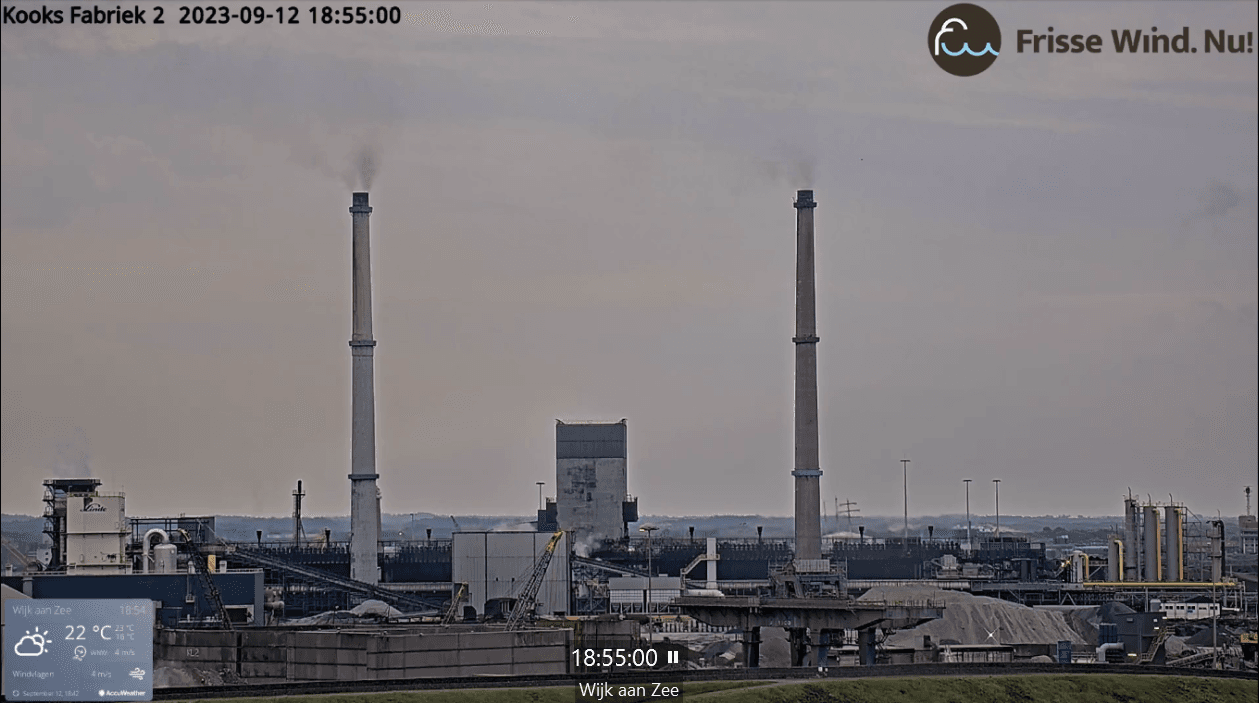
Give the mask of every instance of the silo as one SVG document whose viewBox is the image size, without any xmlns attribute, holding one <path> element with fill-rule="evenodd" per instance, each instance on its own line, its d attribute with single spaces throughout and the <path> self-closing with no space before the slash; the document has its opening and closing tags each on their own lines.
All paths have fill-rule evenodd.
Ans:
<svg viewBox="0 0 1259 703">
<path fill-rule="evenodd" d="M 1138 544 L 1137 517 L 1137 504 L 1135 499 L 1129 497 L 1124 500 L 1125 513 L 1123 553 L 1125 558 L 1124 571 L 1124 581 L 1139 581 L 1141 577 L 1139 567 L 1140 558 Z"/>
<path fill-rule="evenodd" d="M 1166 521 L 1165 525 L 1166 531 L 1164 564 L 1165 568 L 1164 580 L 1171 582 L 1178 582 L 1182 580 L 1183 574 L 1183 531 L 1182 526 L 1183 516 L 1180 508 L 1175 506 L 1169 506 L 1165 507 Z"/>
<path fill-rule="evenodd" d="M 1152 504 L 1143 507 L 1144 574 L 1142 580 L 1148 582 L 1161 581 L 1160 534 L 1160 523 L 1157 507 Z"/>
</svg>

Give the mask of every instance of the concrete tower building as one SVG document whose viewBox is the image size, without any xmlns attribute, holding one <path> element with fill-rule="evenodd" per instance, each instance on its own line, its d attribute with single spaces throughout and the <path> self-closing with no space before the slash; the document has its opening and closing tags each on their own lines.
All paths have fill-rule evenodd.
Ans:
<svg viewBox="0 0 1259 703">
<path fill-rule="evenodd" d="M 349 343 L 352 353 L 352 413 L 351 502 L 351 578 L 375 585 L 379 580 L 378 554 L 380 533 L 380 516 L 375 455 L 373 358 L 376 342 L 373 338 L 369 230 L 369 220 L 372 209 L 368 203 L 368 192 L 355 192 L 352 197 L 352 246 L 353 268 L 353 317 L 352 338 Z"/>
<path fill-rule="evenodd" d="M 627 420 L 616 423 L 584 423 L 570 424 L 557 420 L 556 435 L 556 515 L 559 529 L 574 532 L 575 541 L 589 540 L 618 539 L 628 536 L 628 524 L 638 520 L 636 499 L 629 497 L 627 489 Z"/>
<path fill-rule="evenodd" d="M 816 206 L 812 190 L 799 190 L 794 206 L 797 211 L 797 276 L 796 299 L 795 370 L 795 468 L 792 472 L 795 485 L 795 559 L 800 560 L 821 560 L 820 480 L 817 381 L 817 351 L 814 258 L 814 210 Z"/>
</svg>

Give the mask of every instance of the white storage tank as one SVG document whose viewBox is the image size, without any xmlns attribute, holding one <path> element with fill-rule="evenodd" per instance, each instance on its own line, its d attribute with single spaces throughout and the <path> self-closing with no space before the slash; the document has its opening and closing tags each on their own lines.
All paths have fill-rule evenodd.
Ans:
<svg viewBox="0 0 1259 703">
<path fill-rule="evenodd" d="M 177 570 L 177 559 L 178 549 L 176 545 L 167 543 L 157 545 L 154 549 L 154 560 L 156 573 L 175 573 Z"/>
</svg>

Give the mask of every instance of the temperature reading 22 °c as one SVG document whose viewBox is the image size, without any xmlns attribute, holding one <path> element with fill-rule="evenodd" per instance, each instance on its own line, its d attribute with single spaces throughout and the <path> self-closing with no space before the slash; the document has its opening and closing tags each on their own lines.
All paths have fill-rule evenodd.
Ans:
<svg viewBox="0 0 1259 703">
<path fill-rule="evenodd" d="M 134 625 L 128 624 L 120 625 L 91 625 L 91 632 L 103 640 L 135 640 Z M 80 625 L 76 626 L 66 625 L 66 640 L 87 640 L 87 627 Z"/>
</svg>

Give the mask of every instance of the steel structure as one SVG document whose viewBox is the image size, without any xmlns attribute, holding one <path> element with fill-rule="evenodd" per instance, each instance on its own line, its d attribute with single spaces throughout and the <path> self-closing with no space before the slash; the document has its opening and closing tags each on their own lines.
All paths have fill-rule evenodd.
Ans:
<svg viewBox="0 0 1259 703">
<path fill-rule="evenodd" d="M 189 548 L 189 558 L 199 579 L 205 596 L 209 600 L 221 622 L 222 626 L 230 631 L 234 628 L 214 579 L 202 550 L 199 542 L 195 541 L 189 532 L 182 528 L 178 530 Z"/>
</svg>

